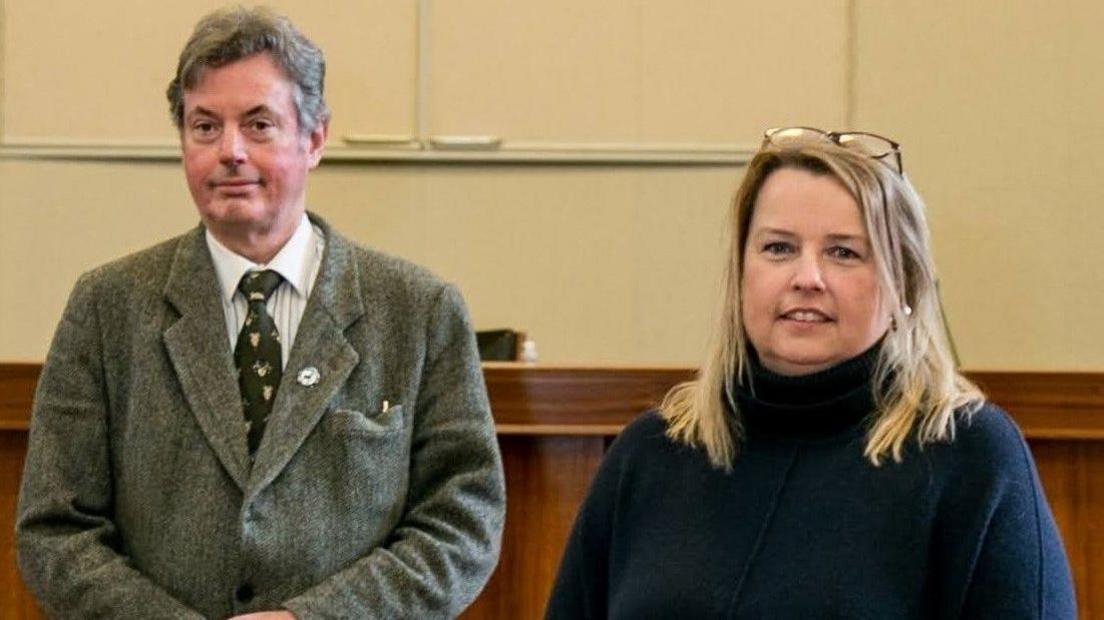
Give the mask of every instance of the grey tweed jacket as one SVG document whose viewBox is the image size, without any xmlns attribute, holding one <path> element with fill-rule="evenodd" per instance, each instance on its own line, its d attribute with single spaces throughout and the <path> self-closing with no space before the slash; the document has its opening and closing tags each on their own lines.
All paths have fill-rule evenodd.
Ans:
<svg viewBox="0 0 1104 620">
<path fill-rule="evenodd" d="M 501 463 L 475 344 L 462 300 L 456 290 L 409 263 L 355 246 L 312 215 L 327 237 L 324 257 L 254 462 L 250 466 L 238 388 L 214 271 L 201 228 L 88 273 L 78 281 L 58 328 L 38 386 L 17 518 L 18 554 L 23 577 L 52 618 L 221 618 L 250 611 L 285 608 L 302 618 L 441 618 L 457 616 L 480 592 L 498 559 L 505 501 Z M 317 384 L 296 381 L 301 369 L 313 366 L 320 372 Z"/>
</svg>

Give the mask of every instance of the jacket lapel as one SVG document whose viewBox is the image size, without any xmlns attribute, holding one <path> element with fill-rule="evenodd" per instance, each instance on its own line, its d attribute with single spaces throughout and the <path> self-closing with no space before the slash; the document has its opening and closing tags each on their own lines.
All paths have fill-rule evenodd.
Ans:
<svg viewBox="0 0 1104 620">
<path fill-rule="evenodd" d="M 312 221 L 323 229 L 326 245 L 320 269 L 302 318 L 253 467 L 248 480 L 246 502 L 251 499 L 274 479 L 287 464 L 322 417 L 328 402 L 336 395 L 361 359 L 345 335 L 345 329 L 364 314 L 360 284 L 354 255 L 350 243 L 333 231 L 319 218 L 312 215 Z M 312 385 L 304 385 L 297 379 L 301 371 L 312 367 L 317 370 L 318 381 Z"/>
<path fill-rule="evenodd" d="M 164 291 L 165 297 L 182 316 L 164 331 L 163 338 L 188 404 L 211 447 L 230 476 L 241 489 L 245 491 L 249 468 L 240 395 L 225 328 L 226 321 L 217 284 L 217 278 L 201 227 L 181 238 Z"/>
</svg>

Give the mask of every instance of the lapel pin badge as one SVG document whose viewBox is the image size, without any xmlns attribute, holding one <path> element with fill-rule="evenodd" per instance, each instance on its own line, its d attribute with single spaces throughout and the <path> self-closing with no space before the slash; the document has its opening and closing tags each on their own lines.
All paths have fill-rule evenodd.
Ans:
<svg viewBox="0 0 1104 620">
<path fill-rule="evenodd" d="M 317 384 L 320 378 L 320 374 L 317 368 L 309 366 L 300 371 L 297 376 L 297 382 L 302 386 L 307 387 L 311 387 Z"/>
</svg>

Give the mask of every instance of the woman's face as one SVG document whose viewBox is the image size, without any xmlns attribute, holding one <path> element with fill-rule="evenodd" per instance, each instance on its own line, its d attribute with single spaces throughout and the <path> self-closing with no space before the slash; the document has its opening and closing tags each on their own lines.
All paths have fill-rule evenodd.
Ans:
<svg viewBox="0 0 1104 620">
<path fill-rule="evenodd" d="M 801 375 L 820 371 L 863 353 L 888 331 L 890 313 L 884 308 L 870 242 L 857 204 L 843 185 L 832 177 L 784 167 L 770 174 L 761 188 L 755 202 L 743 258 L 741 289 L 742 319 L 749 339 L 765 368 L 783 375 Z"/>
</svg>

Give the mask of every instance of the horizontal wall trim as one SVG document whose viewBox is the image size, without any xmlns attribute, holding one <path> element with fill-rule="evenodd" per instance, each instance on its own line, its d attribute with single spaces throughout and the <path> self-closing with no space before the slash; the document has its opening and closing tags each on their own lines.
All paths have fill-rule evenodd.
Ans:
<svg viewBox="0 0 1104 620">
<path fill-rule="evenodd" d="M 506 363 L 486 363 L 484 374 L 498 430 L 501 435 L 612 435 L 642 412 L 655 407 L 669 388 L 694 376 L 694 369 L 686 367 L 617 367 L 549 366 Z M 981 385 L 991 400 L 1010 412 L 1030 440 L 1104 441 L 1104 373 L 1078 372 L 1006 372 L 980 371 L 965 373 Z M 0 363 L 0 430 L 23 431 L 28 429 L 34 391 L 42 365 L 35 363 Z"/>
<path fill-rule="evenodd" d="M 492 163 L 539 164 L 643 164 L 737 166 L 746 164 L 756 152 L 755 148 L 737 145 L 642 143 L 572 143 L 525 141 L 502 141 L 493 148 L 464 148 L 453 145 L 445 148 L 434 148 L 427 142 L 414 140 L 408 143 L 391 145 L 351 146 L 327 145 L 322 162 Z M 81 161 L 181 161 L 179 146 L 173 143 L 153 143 L 34 141 L 9 141 L 0 142 L 0 158 L 30 160 Z"/>
</svg>

